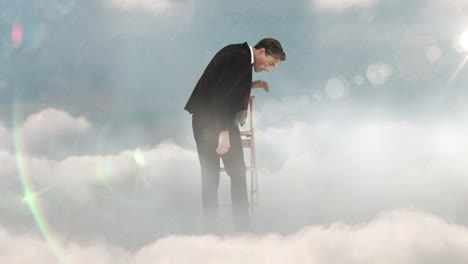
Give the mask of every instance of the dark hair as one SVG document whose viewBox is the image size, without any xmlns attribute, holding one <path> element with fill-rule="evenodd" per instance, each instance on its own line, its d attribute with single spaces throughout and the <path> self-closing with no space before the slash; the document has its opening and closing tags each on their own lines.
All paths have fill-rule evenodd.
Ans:
<svg viewBox="0 0 468 264">
<path fill-rule="evenodd" d="M 264 38 L 255 45 L 254 48 L 257 49 L 265 48 L 267 56 L 268 55 L 270 55 L 282 61 L 286 61 L 286 55 L 279 41 L 273 38 Z"/>
</svg>

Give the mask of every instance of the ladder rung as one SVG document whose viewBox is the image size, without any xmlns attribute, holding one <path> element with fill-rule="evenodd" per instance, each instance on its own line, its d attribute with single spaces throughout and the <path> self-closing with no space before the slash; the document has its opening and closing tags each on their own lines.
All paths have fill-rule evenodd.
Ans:
<svg viewBox="0 0 468 264">
<path fill-rule="evenodd" d="M 242 147 L 245 148 L 252 148 L 252 140 L 250 139 L 243 139 L 241 140 L 242 142 Z"/>
<path fill-rule="evenodd" d="M 246 170 L 249 171 L 256 171 L 256 168 L 252 167 L 246 167 Z M 226 172 L 225 168 L 221 167 L 223 168 L 220 168 L 221 173 L 222 172 Z"/>
<path fill-rule="evenodd" d="M 223 207 L 232 206 L 232 204 L 230 203 L 219 203 L 218 205 L 219 207 Z M 249 207 L 251 207 L 258 206 L 258 202 L 250 202 L 249 200 Z"/>
<path fill-rule="evenodd" d="M 251 131 L 241 131 L 241 133 L 240 131 L 241 135 L 246 136 L 252 136 L 253 134 L 253 132 Z"/>
</svg>

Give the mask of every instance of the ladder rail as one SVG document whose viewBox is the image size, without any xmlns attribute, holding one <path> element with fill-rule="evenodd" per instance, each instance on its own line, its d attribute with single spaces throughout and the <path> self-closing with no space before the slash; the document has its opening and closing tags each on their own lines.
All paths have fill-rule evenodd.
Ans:
<svg viewBox="0 0 468 264">
<path fill-rule="evenodd" d="M 249 195 L 249 206 L 250 210 L 251 218 L 253 218 L 255 209 L 259 203 L 258 182 L 257 161 L 256 157 L 255 136 L 255 131 L 254 108 L 254 102 L 255 96 L 250 96 L 249 101 L 249 116 L 248 114 L 250 128 L 247 130 L 240 131 L 243 149 L 246 148 L 250 148 L 250 166 L 246 167 L 247 170 L 250 174 L 250 190 L 248 191 Z M 222 172 L 226 172 L 225 168 L 221 167 L 220 170 Z"/>
</svg>

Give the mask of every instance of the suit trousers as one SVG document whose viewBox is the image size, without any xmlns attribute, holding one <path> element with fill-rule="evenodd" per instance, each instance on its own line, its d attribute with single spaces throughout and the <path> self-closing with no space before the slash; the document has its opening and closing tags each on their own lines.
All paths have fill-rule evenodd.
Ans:
<svg viewBox="0 0 468 264">
<path fill-rule="evenodd" d="M 226 172 L 230 178 L 231 182 L 231 194 L 232 212 L 234 231 L 239 232 L 248 232 L 250 227 L 249 220 L 248 199 L 246 181 L 246 169 L 239 127 L 233 123 L 229 128 L 230 147 L 227 153 L 220 155 L 216 152 L 219 141 L 219 133 L 216 128 L 213 118 L 209 115 L 194 113 L 192 116 L 192 126 L 201 168 L 203 213 L 205 222 L 205 228 L 210 231 L 218 231 L 219 220 L 218 211 L 218 190 L 220 178 L 220 159 L 222 159 Z"/>
</svg>

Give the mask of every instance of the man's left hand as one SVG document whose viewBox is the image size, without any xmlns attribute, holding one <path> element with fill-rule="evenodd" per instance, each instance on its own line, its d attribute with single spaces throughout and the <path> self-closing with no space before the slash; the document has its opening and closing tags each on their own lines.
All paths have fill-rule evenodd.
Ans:
<svg viewBox="0 0 468 264">
<path fill-rule="evenodd" d="M 267 81 L 263 80 L 258 80 L 253 82 L 252 83 L 251 89 L 252 88 L 262 88 L 267 92 L 271 91 L 270 90 L 270 87 Z"/>
</svg>

